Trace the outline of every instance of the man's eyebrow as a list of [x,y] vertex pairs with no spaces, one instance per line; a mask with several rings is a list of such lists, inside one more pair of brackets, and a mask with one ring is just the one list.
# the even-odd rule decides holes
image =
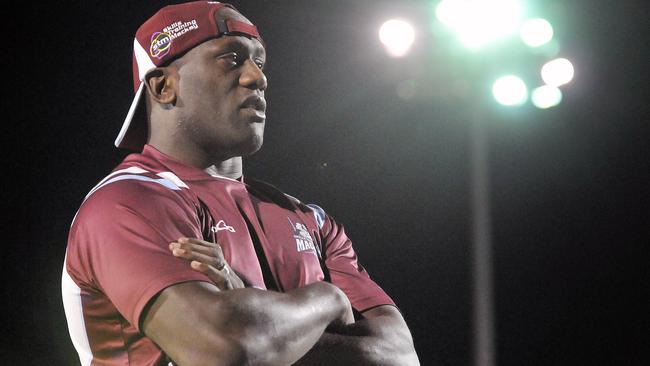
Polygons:
[[266,60],[267,53],[266,55],[266,50],[264,46],[260,44],[259,44],[255,46],[255,51],[258,55],[263,56]]
[[235,38],[234,39],[230,39],[223,43],[216,46],[212,49],[217,52],[242,51],[251,52],[252,54],[266,58],[266,51],[264,47],[261,43],[253,41],[254,45],[252,48],[242,41]]

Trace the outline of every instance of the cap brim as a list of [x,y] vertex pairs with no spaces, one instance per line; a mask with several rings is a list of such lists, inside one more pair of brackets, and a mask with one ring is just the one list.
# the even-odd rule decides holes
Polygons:
[[114,143],[116,147],[138,151],[141,151],[147,140],[147,129],[146,111],[144,97],[144,83],[141,83],[135,95],[124,122]]

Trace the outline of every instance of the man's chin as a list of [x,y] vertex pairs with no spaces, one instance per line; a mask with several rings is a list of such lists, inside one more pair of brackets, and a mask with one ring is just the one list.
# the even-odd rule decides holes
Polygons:
[[242,156],[248,156],[252,155],[261,149],[261,148],[263,144],[263,136],[261,135],[254,135],[249,142],[242,152]]

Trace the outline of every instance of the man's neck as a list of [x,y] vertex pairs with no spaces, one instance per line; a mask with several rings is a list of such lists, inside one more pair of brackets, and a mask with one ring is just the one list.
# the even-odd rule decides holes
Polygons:
[[182,144],[169,144],[157,143],[157,141],[150,141],[149,144],[163,153],[185,164],[199,168],[211,175],[235,179],[239,179],[242,175],[243,170],[242,165],[242,156],[237,156],[221,161],[210,161],[209,157],[198,150],[178,149],[177,146],[182,146]]
[[238,179],[242,176],[243,170],[242,157],[234,157],[229,159],[210,166],[203,170],[213,176],[217,176],[224,177],[232,179]]

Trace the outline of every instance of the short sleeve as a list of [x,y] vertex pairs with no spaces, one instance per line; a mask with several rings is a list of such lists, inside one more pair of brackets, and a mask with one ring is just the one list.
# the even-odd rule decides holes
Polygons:
[[367,272],[359,262],[350,240],[347,236],[343,227],[326,214],[317,212],[316,217],[321,227],[323,247],[325,252],[325,264],[330,274],[331,282],[343,290],[348,297],[354,309],[360,312],[381,305],[396,305],[393,301],[378,284],[373,281]]
[[202,237],[201,221],[196,207],[178,192],[154,183],[131,181],[124,181],[111,184],[95,192],[81,207],[73,223],[68,242],[67,261],[68,271],[78,284],[104,293],[124,318],[139,330],[142,311],[150,300],[163,289],[174,284],[189,281],[210,281],[205,275],[192,270],[187,261],[174,257],[168,249],[168,244],[182,237]]

